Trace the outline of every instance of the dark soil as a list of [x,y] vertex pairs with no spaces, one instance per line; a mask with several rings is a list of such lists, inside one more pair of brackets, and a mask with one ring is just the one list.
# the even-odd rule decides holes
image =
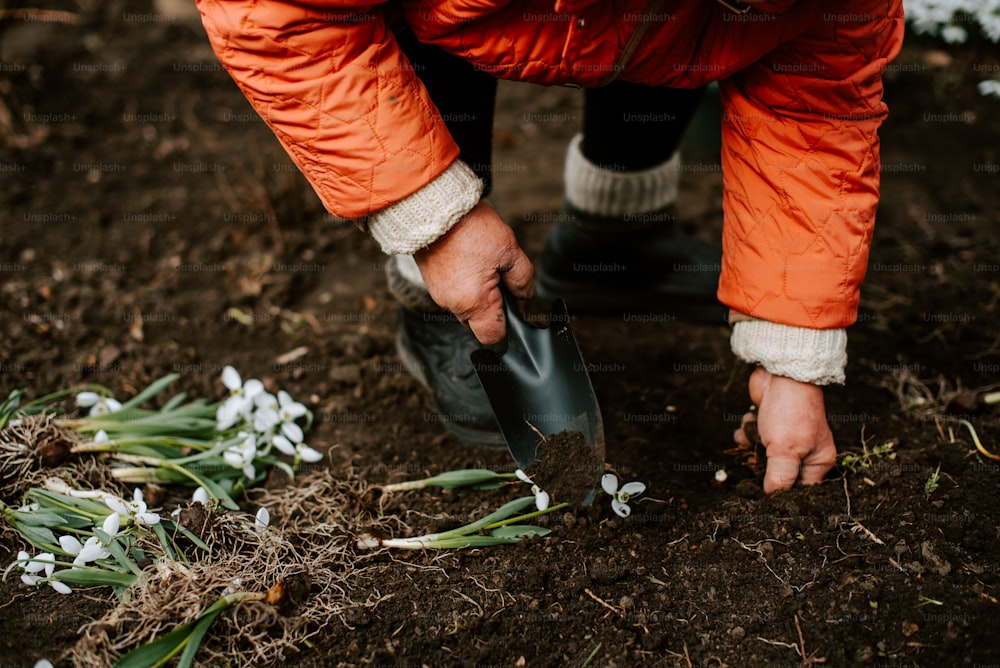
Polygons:
[[[602,408],[609,464],[622,478],[648,484],[626,520],[616,517],[605,502],[542,519],[553,533],[516,546],[446,553],[382,554],[368,561],[373,608],[326,630],[281,665],[719,666],[800,665],[987,665],[1000,663],[1000,541],[997,504],[998,463],[977,455],[969,432],[945,409],[957,391],[996,388],[1000,369],[999,100],[979,97],[974,84],[1000,69],[995,47],[952,47],[946,55],[914,38],[886,76],[891,117],[882,131],[883,197],[858,324],[850,330],[848,384],[827,391],[829,417],[840,451],[860,458],[850,467],[838,466],[823,484],[765,498],[746,451],[734,450],[731,436],[747,407],[748,368],[732,361],[726,326],[581,317],[573,323]],[[385,289],[382,257],[370,239],[329,216],[215,60],[198,28],[163,18],[147,2],[89,4],[77,26],[27,21],[4,24],[0,75],[2,202],[0,209],[0,393],[24,386],[31,397],[85,382],[105,383],[121,399],[171,371],[192,396],[221,397],[220,370],[226,363],[307,403],[317,417],[309,443],[330,453],[326,464],[340,474],[380,484],[473,466],[513,470],[506,451],[465,447],[445,432],[428,399],[395,354],[396,310]],[[563,150],[580,123],[580,92],[504,84],[496,126],[497,196],[528,254],[537,254],[559,206]],[[86,621],[100,617],[111,603],[101,589],[63,597],[48,588],[28,589],[14,576],[0,586],[0,657],[5,664],[30,666],[41,656],[57,661]],[[513,485],[495,492],[429,491],[405,493],[386,506],[414,535],[479,516],[525,490]],[[721,224],[718,157],[691,150],[687,155],[678,212],[691,234],[717,240]],[[987,448],[1000,451],[1000,408],[976,404],[967,418]],[[8,532],[2,540],[4,565],[23,546]],[[885,442],[896,443],[889,454],[864,456]]]
[[599,488],[600,478],[604,471],[604,463],[600,450],[587,443],[583,433],[564,431],[546,437],[539,442],[536,448],[537,460],[525,471],[536,485],[550,494],[555,502],[567,502],[573,504],[581,504]]

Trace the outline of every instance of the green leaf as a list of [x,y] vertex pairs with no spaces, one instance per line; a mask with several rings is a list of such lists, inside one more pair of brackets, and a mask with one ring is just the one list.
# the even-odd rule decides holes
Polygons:
[[128,569],[137,576],[141,575],[141,569],[127,556],[126,551],[116,538],[113,538],[101,529],[95,528],[93,533],[97,536],[101,543],[123,568]]
[[535,536],[544,536],[550,534],[551,530],[546,528],[530,525],[506,525],[497,528],[491,531],[490,535],[495,537],[508,538],[515,538],[519,539],[528,538]]
[[458,549],[470,547],[484,547],[505,544],[511,544],[516,543],[520,540],[516,538],[506,538],[490,536],[472,535],[474,536],[455,536],[434,540],[431,544],[432,548],[443,549]]
[[106,517],[110,509],[103,501],[70,496],[38,488],[32,488],[26,493],[26,497],[37,501],[40,505],[49,509],[58,508],[82,517],[95,516]]
[[471,487],[474,491],[489,491],[497,489],[504,487],[507,483],[503,481],[497,481],[493,482],[490,482],[478,484]]
[[88,586],[131,586],[137,577],[133,574],[95,568],[88,568],[82,569],[78,568],[66,569],[54,572],[53,578],[67,583]]
[[161,412],[164,413],[173,411],[179,407],[187,397],[186,393],[182,392],[173,397],[162,407]]
[[[146,668],[162,666],[179,651],[196,638],[196,645],[200,645],[204,632],[218,614],[232,603],[230,598],[222,597],[202,612],[198,618],[182,625],[161,637],[134,650],[115,664],[115,668]],[[197,647],[190,654],[189,663],[183,663],[189,653],[186,649],[179,665],[189,666]]]
[[147,388],[128,401],[123,403],[121,410],[123,412],[139,406],[159,394],[180,377],[179,374],[168,374],[150,384]]
[[445,472],[427,479],[424,481],[427,486],[435,486],[443,488],[454,488],[491,482],[496,481],[498,477],[497,473],[493,471],[485,469],[463,469]]
[[440,533],[440,538],[451,538],[455,536],[461,536],[474,533],[489,525],[507,518],[519,512],[535,502],[535,496],[525,496],[509,502],[496,511],[477,521],[450,531]]
[[59,544],[57,538],[52,531],[47,528],[30,526],[14,526],[22,536],[36,547],[42,549],[51,550]]
[[11,521],[17,523],[22,523],[26,525],[42,527],[57,527],[66,524],[67,520],[61,516],[54,513],[41,511],[15,511],[11,513]]
[[187,643],[179,659],[177,668],[190,668],[204,636],[212,623],[224,608],[221,607],[213,612],[206,612],[203,617],[199,620],[187,640]]
[[179,532],[189,540],[197,547],[207,552],[211,551],[209,547],[197,536],[187,528],[179,524],[169,521],[161,521],[161,524],[165,523],[167,525],[164,528]]
[[25,389],[15,389],[10,392],[6,400],[0,406],[0,429],[6,426],[9,420],[17,411],[21,398],[25,393]]
[[161,665],[171,658],[182,646],[190,634],[195,622],[193,621],[184,624],[151,642],[132,650],[115,664],[115,668],[148,668]]
[[167,557],[172,560],[178,560],[170,545],[170,542],[162,525],[162,523],[157,523],[152,526],[153,531],[157,537]]

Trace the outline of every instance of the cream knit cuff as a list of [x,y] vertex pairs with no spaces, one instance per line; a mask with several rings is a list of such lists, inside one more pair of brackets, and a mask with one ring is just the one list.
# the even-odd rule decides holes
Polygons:
[[581,151],[582,134],[578,134],[572,139],[567,152],[564,177],[566,199],[575,208],[592,215],[608,217],[619,217],[658,211],[676,201],[678,189],[680,157],[678,152],[668,161],[650,169],[638,171],[618,172],[604,169],[587,160]]
[[845,379],[847,333],[845,329],[835,329],[821,330],[785,325],[762,320],[737,321],[733,326],[730,348],[737,357],[747,362],[760,364],[770,373],[817,385],[842,384]]
[[483,189],[483,183],[464,162],[456,160],[443,173],[414,193],[391,205],[368,216],[368,231],[387,255],[411,254],[425,247],[446,233],[479,202]]

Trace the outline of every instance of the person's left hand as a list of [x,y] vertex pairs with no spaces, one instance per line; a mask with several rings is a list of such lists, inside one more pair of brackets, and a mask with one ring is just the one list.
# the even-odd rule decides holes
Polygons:
[[835,464],[837,452],[832,433],[827,422],[822,387],[771,374],[763,368],[757,368],[749,379],[750,400],[759,407],[757,412],[745,414],[740,428],[734,434],[734,441],[745,446],[751,445],[746,429],[747,422],[755,421],[760,440],[766,448],[767,464],[764,481],[764,492],[769,493],[790,488],[797,482],[808,485],[819,483]]

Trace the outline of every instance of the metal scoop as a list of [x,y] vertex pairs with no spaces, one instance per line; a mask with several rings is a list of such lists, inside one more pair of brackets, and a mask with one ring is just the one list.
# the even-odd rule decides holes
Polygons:
[[[604,438],[601,414],[585,364],[570,324],[570,318],[563,300],[559,299],[552,303],[550,312],[528,318],[518,302],[505,286],[501,285],[507,325],[506,351],[500,353],[488,348],[480,348],[471,353],[472,364],[493,408],[500,429],[516,464],[524,470],[537,460],[536,447],[541,438],[565,431],[581,431],[588,446],[600,449],[596,454],[604,462]],[[533,306],[541,300],[532,300]]]

